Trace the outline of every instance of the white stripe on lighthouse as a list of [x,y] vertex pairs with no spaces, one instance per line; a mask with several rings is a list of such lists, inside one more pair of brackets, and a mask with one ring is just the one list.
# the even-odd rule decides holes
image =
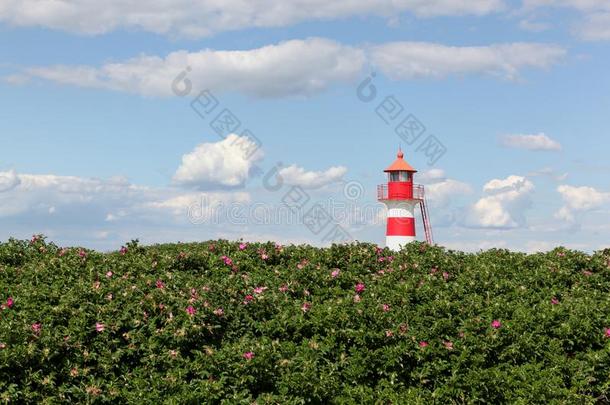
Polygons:
[[400,225],[400,231],[405,234],[389,234],[391,226],[388,227],[386,234],[386,245],[389,249],[397,251],[409,243],[415,241],[414,229],[406,224],[409,220],[413,220],[416,202],[407,200],[386,200],[384,202],[388,208],[387,212],[388,224],[389,225],[390,219],[405,219],[404,225]]
[[393,208],[389,208],[387,212],[387,218],[413,218],[414,216],[413,209],[411,208],[399,207],[395,207]]
[[415,236],[386,236],[386,245],[389,249],[394,251],[398,251],[404,246],[411,242],[415,241]]

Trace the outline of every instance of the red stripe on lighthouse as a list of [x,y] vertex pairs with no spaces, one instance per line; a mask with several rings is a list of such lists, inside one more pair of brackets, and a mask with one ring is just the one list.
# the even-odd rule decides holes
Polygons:
[[387,220],[387,229],[386,236],[415,236],[415,223],[414,218],[404,217],[388,217]]

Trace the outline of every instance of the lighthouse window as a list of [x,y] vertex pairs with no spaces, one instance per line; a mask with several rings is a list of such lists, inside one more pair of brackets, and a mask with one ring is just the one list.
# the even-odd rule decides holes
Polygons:
[[405,182],[410,180],[410,176],[408,172],[405,171],[401,171],[400,174],[400,181],[404,181]]
[[399,178],[399,173],[397,172],[390,172],[389,175],[389,181],[391,182],[395,182],[400,181]]

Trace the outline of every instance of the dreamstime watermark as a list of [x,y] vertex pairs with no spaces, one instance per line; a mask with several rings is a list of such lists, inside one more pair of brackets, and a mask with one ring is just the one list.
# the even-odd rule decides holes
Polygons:
[[238,225],[275,225],[300,226],[304,225],[317,235],[332,221],[350,226],[379,225],[384,224],[385,206],[379,203],[361,205],[331,198],[324,200],[319,200],[306,212],[293,209],[294,197],[297,197],[296,202],[300,201],[301,194],[294,194],[296,190],[289,190],[281,204],[232,202],[228,203],[217,201],[213,203],[205,195],[188,207],[188,220],[195,225],[221,225],[225,224]]
[[[334,210],[325,208],[322,201],[313,202],[310,194],[302,186],[286,185],[280,171],[284,164],[280,162],[273,167],[262,176],[263,189],[270,192],[282,192],[281,202],[283,209],[275,212],[288,211],[294,218],[296,224],[303,224],[315,235],[321,235],[322,243],[348,243],[354,240],[348,231],[344,228],[333,214]],[[208,89],[203,89],[191,100],[190,105],[194,112],[204,120],[210,120],[209,127],[224,140],[230,134],[237,134],[241,128],[240,136],[233,143],[240,147],[246,160],[250,159],[258,149],[262,146],[262,142],[248,129],[243,127],[241,121],[229,108],[222,106],[217,97]],[[261,211],[261,203],[247,206],[239,204],[228,207],[209,207],[205,199],[188,207],[188,217],[191,222],[203,224],[210,220],[226,222],[241,225],[256,223]],[[188,75],[192,72],[191,67],[187,67],[179,73],[171,83],[172,92],[179,97],[189,96],[193,90],[193,85]],[[349,181],[344,184],[344,196],[353,202],[361,197],[364,193],[364,188],[359,182]],[[287,223],[279,217],[274,219],[272,223]]]
[[[404,106],[398,101],[394,95],[388,95],[375,108],[375,113],[386,125],[394,127],[394,131],[408,146],[415,145],[426,133],[426,128],[422,122],[414,115],[405,111]],[[445,155],[447,149],[436,136],[429,134],[416,147],[415,152],[423,152],[428,159],[427,163],[430,166],[434,165],[441,158]],[[357,86],[356,91],[357,98],[364,103],[370,103],[377,99],[378,93],[377,87],[372,83],[376,76],[375,71],[368,76]]]

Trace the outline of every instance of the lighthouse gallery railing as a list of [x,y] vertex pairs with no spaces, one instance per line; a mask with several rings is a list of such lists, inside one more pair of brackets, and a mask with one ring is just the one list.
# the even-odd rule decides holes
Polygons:
[[[413,200],[424,200],[425,193],[424,186],[419,184],[413,184]],[[388,200],[388,184],[382,184],[377,186],[377,194],[378,200]]]

